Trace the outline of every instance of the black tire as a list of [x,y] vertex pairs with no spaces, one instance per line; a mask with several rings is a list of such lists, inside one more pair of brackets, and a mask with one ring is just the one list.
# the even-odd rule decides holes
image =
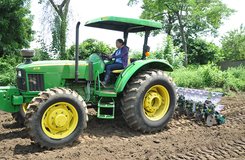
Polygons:
[[25,105],[27,104],[22,104],[21,106],[20,104],[20,108],[19,112],[13,113],[12,112],[12,116],[18,124],[22,127],[24,127],[25,118],[25,114],[26,114],[23,107],[27,107]]
[[[25,124],[28,130],[28,132],[32,140],[43,148],[44,147],[49,149],[54,148],[60,148],[67,145],[71,145],[81,134],[83,130],[87,127],[88,116],[87,113],[88,113],[86,104],[82,98],[76,92],[69,89],[59,88],[54,88],[40,93],[38,97],[33,98],[28,107],[25,118]],[[65,116],[69,115],[72,112],[76,113],[76,116],[72,115],[68,122],[66,120],[66,124],[70,125],[70,123],[74,123],[73,129],[71,129],[71,133],[65,135],[65,137],[55,138],[47,132],[51,133],[51,129],[47,127],[46,123],[51,124],[49,121],[44,123],[43,117],[52,116],[48,114],[51,113],[51,109],[54,109],[56,114],[57,114],[58,110],[59,109],[55,110],[57,106],[55,105],[61,103],[66,103],[65,107],[67,115],[63,114],[61,111],[58,115]],[[60,128],[65,126],[58,126],[54,120],[52,121],[52,126],[53,128],[56,124],[56,128]],[[75,121],[73,117],[78,117]],[[55,118],[51,117],[52,119],[57,119],[57,116]],[[68,107],[71,105],[72,109]],[[62,134],[63,130],[59,133]],[[66,129],[62,129],[65,130],[66,133]]]
[[[152,69],[152,70],[143,71],[142,73],[138,73],[135,77],[133,77],[127,85],[123,93],[122,104],[122,112],[123,116],[129,127],[141,132],[146,133],[150,133],[159,131],[163,130],[166,125],[172,117],[173,115],[176,104],[176,92],[171,81],[171,79],[160,70],[156,70]],[[159,120],[155,120],[149,119],[146,115],[143,103],[145,96],[148,92],[154,86],[166,87],[165,88],[169,95],[168,97],[170,101],[168,107],[163,115]],[[163,104],[163,100],[161,104]]]

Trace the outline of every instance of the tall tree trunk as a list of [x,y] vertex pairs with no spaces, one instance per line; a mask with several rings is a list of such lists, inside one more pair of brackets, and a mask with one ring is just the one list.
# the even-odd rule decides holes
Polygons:
[[188,54],[187,43],[185,34],[184,30],[184,26],[182,22],[182,14],[178,12],[176,12],[177,18],[178,16],[178,21],[180,26],[180,30],[182,45],[183,49],[185,53],[185,59],[184,66],[186,67],[188,64]]
[[56,5],[53,0],[49,0],[51,4],[59,16],[60,20],[61,20],[60,29],[60,41],[59,39],[60,43],[60,59],[67,59],[66,50],[66,39],[67,23],[67,18],[69,6],[70,0],[63,0],[61,4],[60,5]]
[[60,59],[67,59],[66,50],[66,38],[67,22],[66,17],[64,17],[61,19],[60,32]]
[[169,13],[167,13],[167,17],[168,23],[166,28],[166,32],[168,36],[172,36],[171,32],[172,32],[173,27],[174,17]]

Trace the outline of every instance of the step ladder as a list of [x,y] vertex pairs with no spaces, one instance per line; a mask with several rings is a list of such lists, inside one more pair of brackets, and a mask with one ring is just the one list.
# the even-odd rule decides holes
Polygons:
[[113,98],[107,98],[103,97],[99,100],[98,105],[97,114],[97,118],[104,119],[114,119],[115,109],[115,102]]

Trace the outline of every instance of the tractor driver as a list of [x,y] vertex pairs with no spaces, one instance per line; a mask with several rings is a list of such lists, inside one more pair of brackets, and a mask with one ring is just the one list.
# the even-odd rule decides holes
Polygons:
[[112,64],[108,64],[105,66],[106,72],[106,74],[104,78],[104,81],[101,82],[103,86],[106,86],[110,81],[110,76],[112,71],[115,70],[124,69],[128,64],[128,53],[129,49],[125,44],[124,46],[124,41],[121,39],[117,39],[116,42],[116,47],[118,48],[113,54],[109,56],[109,60],[110,59],[114,58],[115,59],[113,63]]

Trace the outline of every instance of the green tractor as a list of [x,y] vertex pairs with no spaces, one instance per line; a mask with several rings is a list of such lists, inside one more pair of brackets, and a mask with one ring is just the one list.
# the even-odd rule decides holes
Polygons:
[[150,31],[162,28],[161,24],[153,21],[138,19],[115,17],[103,17],[86,22],[85,26],[100,28],[123,32],[124,41],[127,43],[128,33],[145,32],[144,40],[142,58],[131,63],[123,70],[113,71],[113,76],[115,80],[109,87],[104,88],[100,83],[105,73],[105,63],[109,62],[104,60],[102,54],[91,54],[87,60],[80,61],[78,54],[78,46],[79,28],[80,22],[77,23],[76,30],[76,46],[75,61],[62,60],[40,61],[32,62],[33,51],[29,50],[22,50],[22,55],[25,60],[16,67],[17,73],[17,86],[12,86],[0,87],[0,110],[11,113],[17,121],[25,125],[32,140],[42,147],[51,148],[56,148],[71,144],[80,136],[87,125],[88,117],[88,111],[87,107],[96,107],[97,113],[97,118],[106,119],[114,119],[116,110],[121,109],[121,113],[129,127],[143,133],[151,133],[163,130],[173,115],[176,104],[176,91],[171,80],[165,73],[165,71],[173,71],[172,67],[163,60],[146,60],[146,53],[149,49],[147,43]]

